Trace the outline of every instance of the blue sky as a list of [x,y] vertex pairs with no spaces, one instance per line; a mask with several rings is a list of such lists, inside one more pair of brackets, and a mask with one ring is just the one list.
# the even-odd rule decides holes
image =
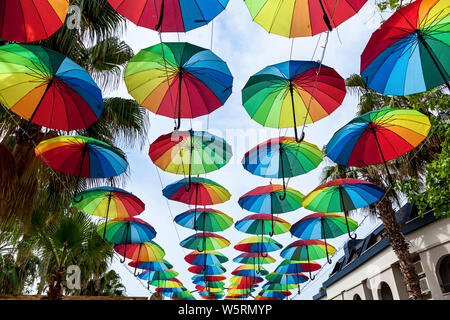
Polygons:
[[[241,91],[249,77],[266,66],[290,60],[292,40],[268,33],[252,20],[243,1],[231,0],[226,10],[207,26],[182,34],[162,34],[163,41],[185,41],[208,49],[212,48],[213,52],[226,61],[234,77],[233,92],[225,105],[208,116],[183,121],[181,129],[205,130],[226,139],[233,149],[233,158],[225,167],[206,176],[227,188],[233,196],[229,201],[213,207],[230,215],[236,222],[251,213],[240,208],[237,201],[240,196],[258,186],[269,184],[270,180],[252,175],[244,170],[240,162],[245,152],[259,143],[279,135],[293,136],[293,129],[274,129],[264,128],[249,117],[241,104]],[[162,171],[153,164],[148,156],[148,145],[161,135],[172,132],[174,120],[149,113],[151,126],[147,143],[142,150],[129,150],[125,147],[130,164],[130,178],[125,188],[142,199],[146,205],[146,211],[138,217],[150,223],[159,232],[154,240],[166,250],[166,257],[180,274],[178,278],[190,291],[195,290],[191,280],[193,274],[187,271],[189,264],[183,259],[190,251],[179,246],[179,242],[194,232],[175,224],[172,218],[191,207],[164,199],[161,191],[163,187],[184,177]],[[375,8],[373,0],[367,3],[358,14],[344,23],[330,34],[323,61],[325,65],[332,67],[344,78],[354,73],[359,73],[360,55],[374,30],[380,25],[381,17]],[[357,100],[348,93],[343,104],[329,116],[305,127],[305,140],[322,148],[329,140],[334,132],[353,118],[356,110]],[[318,60],[322,56],[326,33],[312,37],[294,39],[292,50],[292,60]],[[136,52],[159,42],[159,35],[154,31],[141,28],[129,23],[123,38]],[[318,168],[305,175],[292,178],[288,185],[306,194],[319,185],[321,170],[331,160],[325,159]],[[231,260],[224,264],[229,280],[231,271],[239,265],[231,261],[240,253],[232,248],[236,243],[249,236],[232,227],[220,234],[230,240],[232,245],[220,251]],[[116,261],[111,265],[122,277],[129,296],[148,296],[150,292],[122,265]],[[294,299],[311,299],[327,278],[331,266],[326,266],[314,281],[307,284],[304,292]],[[302,209],[279,216],[292,224],[312,212]],[[357,231],[358,236],[362,237],[375,228],[380,222],[367,218]],[[107,93],[108,96],[130,97],[123,82],[116,91]],[[273,237],[285,246],[297,239],[288,234]],[[339,249],[347,239],[345,235],[329,241]],[[282,259],[274,252],[277,262],[266,267],[272,272]],[[356,211],[352,217],[360,223],[364,217]],[[342,250],[334,258],[335,262],[341,254]],[[281,183],[280,179],[272,183]]]

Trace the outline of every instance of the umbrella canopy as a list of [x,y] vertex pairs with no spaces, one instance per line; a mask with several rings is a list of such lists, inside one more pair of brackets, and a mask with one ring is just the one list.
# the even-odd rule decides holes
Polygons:
[[196,285],[195,288],[200,291],[213,293],[217,294],[221,294],[225,291],[224,290],[223,286],[216,287],[214,286],[208,286],[210,285],[204,286],[200,285]]
[[252,19],[270,33],[272,33],[291,38],[300,37],[312,36],[336,27],[357,13],[366,2],[368,0],[343,0],[339,1],[329,0],[306,0],[302,1],[298,0],[289,1],[275,0],[244,0],[247,6],[251,15]]
[[103,100],[101,91],[88,72],[83,69],[70,59],[59,53],[43,47],[30,45],[16,44],[9,44],[0,47],[0,98],[0,102],[8,109],[31,123],[53,129],[68,131],[86,128],[98,120],[103,110]]
[[326,153],[329,158],[335,162],[347,166],[365,166],[384,163],[388,174],[390,176],[386,163],[387,161],[397,158],[413,149],[421,143],[427,136],[430,130],[431,126],[429,118],[416,110],[388,108],[369,112],[352,120],[346,125],[337,131],[326,146]]
[[303,239],[325,239],[334,238],[347,233],[353,239],[350,232],[356,230],[358,223],[344,215],[336,213],[315,213],[304,217],[292,226],[290,231],[293,236]]
[[273,271],[276,273],[285,274],[297,274],[303,272],[309,271],[310,272],[319,270],[322,266],[314,261],[298,261],[284,260],[283,262],[279,264],[277,268]]
[[148,281],[148,284],[156,287],[163,288],[179,288],[183,286],[182,282],[180,281],[176,278],[170,278],[172,279],[164,280],[156,280]]
[[189,272],[201,275],[208,276],[215,276],[220,275],[226,272],[226,269],[221,265],[208,265],[206,266],[190,266],[188,269]]
[[195,251],[190,253],[184,257],[185,261],[192,265],[202,265],[200,266],[209,265],[215,265],[227,262],[228,258],[224,255],[218,252],[211,250],[204,250],[203,252]]
[[0,39],[7,41],[22,42],[33,42],[49,38],[54,33],[63,26],[69,5],[69,0],[51,0],[31,1],[9,0],[0,2]]
[[212,250],[221,249],[226,247],[230,245],[230,241],[223,237],[214,233],[202,232],[203,233],[198,233],[190,236],[182,241],[181,241],[180,245],[185,248],[195,250],[199,250],[197,251],[202,252],[205,250]]
[[216,232],[225,230],[229,228],[233,223],[233,219],[221,211],[209,208],[202,209],[197,209],[197,211],[192,209],[177,215],[174,219],[175,222],[180,225],[190,229],[206,231],[211,232]]
[[285,188],[281,185],[273,184],[258,187],[248,192],[239,198],[238,203],[242,208],[252,212],[270,214],[280,214],[296,210],[302,207],[303,194],[292,188]]
[[242,240],[234,246],[234,249],[245,252],[254,253],[258,253],[262,256],[267,257],[266,255],[262,255],[262,253],[276,251],[284,247],[279,242],[271,238],[261,236],[257,236],[253,236]]
[[448,58],[450,54],[450,30],[448,26],[450,22],[450,8],[447,0],[417,0],[398,10],[373,33],[361,56],[361,75],[368,87],[385,95],[408,95],[427,91],[445,83],[450,90],[450,62]]
[[244,156],[242,163],[245,169],[251,173],[260,176],[270,178],[279,178],[292,177],[304,174],[316,168],[321,162],[323,158],[322,152],[316,145],[303,141],[299,143],[292,137],[287,137],[283,136],[270,139],[258,145],[247,152]]
[[255,269],[255,267],[251,265],[240,265],[231,272],[232,275],[243,277],[258,277],[259,275],[264,276],[268,274],[270,273],[262,266],[258,269]]
[[128,192],[122,189],[113,187],[104,187],[93,188],[83,191],[77,194],[83,199],[79,202],[72,201],[72,204],[78,209],[89,214],[101,217],[112,218],[124,218],[131,217],[141,214],[145,209],[145,205],[139,198]]
[[174,270],[168,270],[164,271],[144,271],[137,277],[143,280],[152,281],[157,280],[155,281],[162,280],[167,280],[175,277],[179,275],[179,273]]
[[265,214],[252,214],[254,215],[249,215],[235,223],[235,228],[240,231],[246,233],[258,235],[262,235],[267,234],[273,235],[282,234],[288,232],[291,226],[288,222],[278,217],[274,217],[273,215]]
[[161,136],[150,145],[149,155],[155,165],[165,171],[177,174],[186,175],[195,175],[208,173],[219,169],[228,163],[232,156],[231,146],[223,139],[204,131],[193,131],[192,129],[188,131],[177,131]]
[[199,275],[194,275],[192,278],[192,279],[194,283],[197,281],[212,281],[210,282],[217,281],[221,281],[226,280],[226,277],[221,275],[213,275],[209,276]]
[[256,284],[264,281],[265,280],[261,277],[260,276],[256,277],[237,276],[235,276],[231,278],[230,279],[230,283],[238,285],[240,285],[244,283],[251,285],[255,285]]
[[[321,259],[326,257],[329,264],[331,264],[331,260],[328,256],[335,253],[336,249],[331,245],[321,240],[310,240],[300,239],[290,244],[284,249],[281,251],[280,256],[286,260],[303,261],[307,261],[308,264],[312,260]],[[310,275],[311,281],[315,278]]]
[[189,179],[185,178],[167,186],[163,190],[163,195],[168,199],[192,205],[210,205],[222,203],[230,199],[231,195],[226,189],[219,184],[209,179],[198,177],[192,177],[192,187],[186,190],[189,185]]
[[292,293],[289,291],[272,291],[262,290],[259,292],[259,296],[267,298],[274,298],[280,300],[284,299],[286,296],[290,296]]
[[309,278],[307,276],[301,273],[288,274],[284,274],[276,273],[272,272],[266,276],[267,281],[272,282],[270,283],[298,284],[306,282]]
[[169,270],[173,268],[173,265],[167,261],[163,259],[156,261],[151,261],[147,262],[143,261],[130,261],[128,265],[135,268],[151,271],[164,271]]
[[221,281],[212,281],[196,280],[198,281],[193,281],[193,283],[200,286],[204,286],[204,287],[208,286],[212,288],[216,287],[219,288],[219,287],[222,288],[225,286],[225,282]]
[[264,126],[275,128],[287,128],[294,127],[296,141],[300,143],[297,132],[297,126],[315,122],[327,116],[340,106],[346,94],[345,80],[333,69],[312,61],[287,61],[274,65],[268,66],[250,78],[242,91],[242,104],[252,119]]
[[294,289],[298,288],[298,285],[296,284],[277,283],[272,283],[268,282],[262,286],[262,289],[266,291],[285,291]]
[[235,258],[233,260],[234,262],[244,264],[251,264],[255,265],[260,264],[270,264],[275,262],[276,261],[274,258],[269,255],[263,257],[261,254],[248,252],[244,252],[239,255]]
[[132,244],[124,244],[116,245],[114,248],[115,251],[125,257],[135,261],[143,261],[148,262],[161,260],[165,255],[165,250],[153,241],[148,242]]
[[229,0],[210,0],[206,1],[198,0],[191,0],[187,1],[183,0],[168,1],[162,0],[107,0],[115,10],[138,26],[140,26],[161,32],[186,32],[208,24],[212,20],[226,8]]
[[130,60],[125,71],[125,81],[128,91],[135,99],[141,105],[154,113],[175,119],[178,118],[178,123],[174,129],[180,129],[181,118],[195,118],[212,112],[223,105],[232,92],[233,77],[225,62],[209,50],[187,43],[174,42],[172,43],[161,43],[140,51],[137,55]]

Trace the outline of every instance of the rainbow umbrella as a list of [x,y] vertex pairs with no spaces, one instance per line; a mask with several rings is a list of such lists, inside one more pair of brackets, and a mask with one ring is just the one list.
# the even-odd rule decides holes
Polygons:
[[270,139],[258,145],[247,152],[244,156],[242,163],[245,169],[251,173],[260,176],[270,178],[282,178],[285,189],[285,177],[292,177],[304,174],[316,168],[321,162],[323,158],[322,152],[316,145],[303,141],[299,143],[292,137],[286,137],[285,136]]
[[211,286],[209,284],[206,286],[196,285],[195,288],[199,291],[208,292],[216,294],[222,294],[224,291],[224,287],[222,286],[217,287]]
[[105,222],[106,224],[109,218],[123,218],[132,217],[138,215],[145,210],[145,204],[138,198],[125,190],[113,187],[100,187],[89,189],[79,193],[78,195],[82,200],[77,202],[77,201],[72,200],[72,204],[78,209],[89,214],[101,217],[105,217]]
[[247,6],[253,20],[269,32],[290,38],[312,36],[328,30],[330,31],[357,13],[366,2],[368,0],[342,0],[338,1],[330,0],[295,0],[291,1],[273,0],[244,0]]
[[244,264],[254,264],[252,265],[261,264],[270,264],[275,262],[276,260],[272,257],[269,255],[263,257],[259,254],[257,253],[247,252],[243,252],[235,258],[233,260],[234,262]]
[[231,272],[232,275],[244,277],[258,277],[258,275],[266,276],[269,272],[263,267],[260,267],[257,271],[253,266],[249,265],[240,265]]
[[130,261],[128,265],[134,268],[137,268],[150,271],[164,271],[169,270],[173,268],[173,265],[167,261],[163,259],[156,261],[147,261],[149,262],[143,261]]
[[192,278],[192,279],[194,283],[197,281],[212,281],[210,282],[217,281],[221,281],[226,280],[226,277],[221,275],[212,275],[208,276],[200,275],[194,275]]
[[63,26],[69,6],[69,0],[51,0],[31,1],[8,0],[0,2],[0,39],[7,41],[20,42],[33,42],[49,38],[54,33]]
[[[234,249],[245,252],[262,254],[264,252],[270,252],[280,250],[283,246],[279,242],[271,238],[258,235],[254,236],[242,240],[234,246]],[[266,257],[268,256],[263,256]]]
[[162,43],[142,50],[129,61],[125,73],[125,81],[128,91],[140,105],[148,109],[154,113],[175,119],[178,118],[178,122],[175,126],[176,130],[180,128],[182,118],[195,118],[212,112],[223,105],[231,94],[232,90],[233,78],[225,62],[209,50],[187,43],[172,42],[174,43]]
[[156,280],[167,280],[175,277],[179,275],[179,273],[174,270],[168,270],[164,271],[146,271],[141,273],[138,277],[139,278],[143,280],[146,280],[150,282]]
[[[282,300],[283,299],[287,296],[289,296],[292,294],[291,292],[286,290],[284,291],[274,291],[262,290],[259,292],[259,296],[265,298],[274,298],[278,300]],[[255,299],[256,301],[256,298]]]
[[178,224],[187,228],[212,232],[216,232],[225,230],[230,227],[233,223],[233,219],[221,211],[209,208],[202,209],[197,209],[197,211],[191,209],[178,215],[173,220]]
[[256,285],[256,284],[261,282],[265,280],[261,277],[260,276],[256,277],[237,276],[233,276],[235,277],[230,278],[230,283],[233,284],[240,285],[244,283],[248,284],[249,285]]
[[62,136],[42,141],[35,149],[36,156],[45,164],[53,169],[70,175],[77,176],[77,181],[74,196],[75,202],[81,201],[76,199],[80,177],[89,178],[108,178],[119,175],[126,171],[128,164],[125,154],[119,149],[96,139],[82,136]]
[[[326,257],[329,264],[332,262],[328,255],[336,253],[336,249],[331,245],[321,240],[309,240],[301,239],[292,243],[285,248],[281,251],[280,256],[287,260],[302,261],[306,261],[309,265],[311,260],[321,259]],[[311,281],[315,278],[310,275]]]
[[271,283],[279,283],[294,284],[298,285],[307,281],[308,277],[305,275],[301,273],[286,274],[282,274],[273,272],[266,276],[267,281]]
[[[97,232],[104,235],[104,239],[109,242],[113,243],[117,245],[124,244],[126,253],[127,244],[139,244],[151,241],[156,235],[155,229],[148,223],[138,218],[120,218],[112,219],[108,224],[104,223],[97,228]],[[125,262],[125,257],[121,262]]]
[[177,131],[161,136],[150,145],[149,155],[155,165],[165,171],[177,174],[188,175],[190,180],[193,173],[195,175],[208,173],[219,169],[229,162],[232,156],[231,146],[223,139],[204,131],[193,131],[192,129],[188,131]]
[[385,95],[408,95],[427,91],[444,83],[450,91],[450,58],[450,31],[449,27],[450,21],[450,7],[447,0],[418,0],[398,10],[377,29],[372,35],[361,56],[361,75],[368,87]]
[[215,265],[227,262],[228,258],[224,255],[218,252],[211,250],[204,250],[203,252],[195,251],[192,252],[185,256],[184,259],[187,262],[192,265]]
[[183,286],[182,282],[180,281],[176,278],[170,278],[172,279],[162,280],[156,280],[148,281],[149,285],[150,285],[161,288],[179,288]]
[[269,282],[262,286],[263,291],[264,290],[267,291],[279,291],[283,292],[289,290],[296,289],[298,285],[296,284],[275,283],[271,283]]
[[158,0],[108,0],[111,6],[119,13],[137,25],[157,31],[162,32],[186,32],[208,24],[211,21],[225,9],[230,0],[210,0],[206,1],[198,0],[191,0],[187,1],[183,0],[172,1]]
[[221,281],[209,281],[200,280],[193,282],[193,283],[197,285],[206,287],[208,285],[213,288],[213,287],[222,288],[225,286],[225,282]]
[[[153,241],[149,241],[147,242],[131,244],[124,244],[116,245],[114,248],[115,251],[126,258],[136,261],[143,261],[148,262],[161,260],[165,255],[165,250]],[[135,276],[136,274],[136,267],[135,269]]]
[[206,266],[190,266],[188,269],[189,272],[194,273],[200,275],[200,274],[204,276],[215,276],[220,275],[226,272],[226,269],[221,265],[208,265]]
[[295,133],[295,139],[298,143],[303,140],[304,136],[298,139],[297,126],[315,122],[327,116],[340,106],[346,94],[345,80],[333,69],[312,61],[287,61],[274,65],[268,66],[250,78],[242,91],[242,104],[252,119],[264,126],[275,128],[287,128],[294,127]]
[[[206,232],[198,233],[190,236],[182,241],[181,241],[180,245],[185,248],[200,251],[198,252],[203,252],[206,250],[212,250],[221,249],[226,247],[230,245],[230,241],[223,237],[214,233]],[[201,245],[202,249],[198,250]]]
[[302,272],[308,271],[311,279],[312,274],[311,273],[311,272],[319,270],[322,266],[314,261],[298,261],[284,260],[274,271],[275,273],[284,274],[298,274]]
[[388,161],[397,158],[413,149],[421,143],[428,135],[431,125],[428,117],[417,111],[409,109],[400,109],[388,108],[369,112],[352,120],[346,125],[337,131],[326,146],[326,153],[329,158],[335,162],[347,166],[365,166],[384,163],[391,184],[393,185],[393,181],[386,163]]
[[83,69],[70,59],[59,53],[43,47],[30,45],[16,44],[9,44],[0,47],[0,102],[8,109],[28,121],[28,129],[31,123],[53,129],[68,131],[86,128],[98,120],[103,110],[103,100],[101,91],[88,72]]
[[262,235],[267,234],[273,235],[282,234],[288,232],[291,226],[288,222],[278,217],[274,217],[273,215],[265,214],[252,214],[254,215],[249,215],[235,223],[235,228],[240,231],[246,233],[258,235],[258,234]]

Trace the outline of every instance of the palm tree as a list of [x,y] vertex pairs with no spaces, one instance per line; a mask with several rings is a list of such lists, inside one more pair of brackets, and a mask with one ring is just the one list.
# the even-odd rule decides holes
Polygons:
[[[408,244],[401,231],[401,227],[395,217],[395,212],[392,204],[398,202],[399,194],[392,188],[383,165],[376,165],[368,167],[348,168],[341,165],[331,165],[324,168],[322,175],[323,181],[341,178],[360,178],[385,188],[386,194],[375,206],[367,207],[372,212],[377,212],[379,218],[383,224],[391,246],[397,256],[404,279],[410,294],[411,299],[422,299],[422,295],[419,282],[419,278],[413,264]],[[413,102],[420,100],[432,106],[436,99],[440,99],[444,95],[441,90],[437,89],[427,93],[407,97],[385,96],[373,91],[366,86],[362,78],[358,75],[351,75],[346,81],[346,85],[350,93],[355,95],[359,98],[358,115],[364,114],[370,111],[388,107],[405,108],[413,108],[418,105]],[[425,164],[441,152],[440,145],[442,137],[432,132],[429,138],[414,152],[408,153],[388,163],[389,170],[396,181],[397,186],[413,178],[421,179],[425,173]],[[431,116],[430,109],[424,108],[425,103],[420,105],[419,111]]]
[[93,296],[124,296],[125,292],[125,288],[121,282],[120,276],[113,270],[110,270],[97,278],[89,280],[85,286],[80,290],[80,295]]

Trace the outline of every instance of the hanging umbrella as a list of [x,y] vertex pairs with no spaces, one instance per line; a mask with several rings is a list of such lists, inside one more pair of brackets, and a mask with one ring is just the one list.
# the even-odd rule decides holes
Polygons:
[[188,131],[177,131],[161,136],[150,145],[149,155],[155,165],[165,171],[177,174],[186,175],[191,179],[191,175],[205,174],[219,169],[228,163],[232,156],[231,146],[223,139],[204,131],[193,131],[192,129]]
[[[165,256],[165,250],[153,241],[147,241],[149,242],[130,244],[124,244],[116,245],[114,248],[115,251],[126,258],[136,261],[144,261],[146,262],[157,261],[161,259]],[[134,274],[136,275],[136,267]]]
[[213,275],[209,276],[199,275],[194,275],[192,278],[192,279],[194,283],[197,281],[221,281],[226,280],[226,277],[221,275]]
[[269,282],[262,286],[262,288],[263,290],[268,291],[276,291],[283,292],[289,290],[295,289],[299,286],[296,284],[277,283],[271,283]]
[[251,264],[255,265],[260,264],[268,264],[273,263],[276,261],[272,256],[268,255],[264,257],[257,253],[245,252],[233,259],[234,262],[244,264]]
[[[118,219],[112,219],[108,224],[104,223],[100,225],[97,229],[97,231],[100,235],[104,235],[104,239],[109,242],[113,243],[117,245],[124,244],[125,246],[125,254],[127,246],[125,245],[134,244],[139,244],[150,241],[156,236],[156,232],[154,228],[149,224],[142,220],[138,218],[124,218]],[[121,262],[123,263],[125,261],[125,257]]]
[[121,174],[126,171],[128,164],[125,155],[121,150],[99,140],[87,137],[79,136],[62,136],[42,141],[35,149],[36,156],[45,164],[53,169],[73,176],[77,176],[77,181],[74,196],[75,203],[83,199],[76,199],[80,177],[89,178],[110,178]]
[[69,0],[50,0],[32,1],[9,0],[0,2],[0,40],[27,43],[47,39],[54,33],[63,26],[69,6]]
[[[321,240],[310,240],[300,239],[290,244],[286,248],[281,251],[280,256],[287,260],[302,261],[306,261],[309,265],[311,260],[321,259],[326,257],[329,264],[332,262],[329,256],[335,253],[336,249],[331,245]],[[314,277],[310,275],[311,280],[314,280]]]
[[337,237],[346,233],[352,239],[356,239],[356,233],[353,237],[350,233],[358,228],[358,223],[344,215],[336,213],[315,213],[304,217],[292,226],[290,231],[292,235],[302,239],[324,239],[324,240]]
[[[234,249],[245,252],[254,253],[259,253],[276,251],[284,247],[279,242],[273,239],[268,237],[258,236],[252,236],[241,241],[234,246]],[[268,256],[263,256],[266,257]]]
[[209,265],[205,267],[203,266],[190,266],[188,269],[189,272],[206,276],[215,276],[220,275],[226,272],[226,269],[221,265]]
[[178,288],[183,286],[182,282],[180,281],[176,278],[170,278],[172,279],[164,280],[153,280],[148,282],[149,284],[150,285],[161,288]]
[[137,55],[130,60],[125,71],[125,81],[128,91],[140,105],[148,109],[154,113],[179,120],[174,129],[179,129],[181,124],[181,118],[195,118],[212,112],[223,105],[231,94],[232,90],[233,78],[225,62],[209,50],[187,43],[172,42],[174,43],[161,43],[140,51]]
[[240,285],[243,283],[245,283],[251,285],[256,285],[256,284],[264,281],[264,280],[261,276],[255,277],[239,276],[235,276],[231,278],[230,279],[230,283],[233,284]]
[[262,290],[259,292],[259,296],[267,298],[274,298],[278,300],[281,300],[288,296],[289,296],[292,294],[291,292],[287,290],[283,291],[274,291]]
[[101,91],[87,71],[83,69],[71,60],[58,52],[39,46],[16,44],[9,44],[0,47],[0,73],[2,81],[0,81],[0,102],[8,109],[28,121],[28,129],[31,123],[53,129],[68,131],[86,128],[98,120],[103,110],[103,100]]
[[113,187],[99,187],[95,188],[89,189],[79,193],[78,195],[82,200],[79,202],[72,200],[72,204],[78,209],[89,214],[101,217],[105,217],[105,225],[109,218],[126,218],[138,215],[145,210],[145,204],[138,198],[125,190]]
[[450,54],[450,43],[448,26],[450,22],[450,7],[447,0],[418,0],[398,10],[377,29],[372,35],[361,56],[361,75],[368,87],[385,95],[398,95],[403,96],[423,92],[444,84],[450,89],[450,62],[448,58]]
[[179,0],[175,1],[157,0],[107,0],[115,10],[138,26],[140,26],[161,32],[186,32],[208,24],[211,21],[226,8],[229,0],[211,0],[205,1],[199,0],[187,1]]
[[219,287],[223,288],[225,286],[225,282],[221,281],[211,281],[197,280],[199,281],[194,281],[193,283],[200,286],[205,286],[209,285],[211,287],[215,287],[219,288]]
[[210,250],[204,250],[203,252],[195,251],[192,252],[185,256],[184,259],[187,262],[192,265],[215,265],[227,262],[228,258],[224,255],[216,251]]
[[196,284],[195,289],[199,291],[208,292],[216,294],[220,294],[224,293],[224,287],[222,286],[218,287],[208,286],[210,285],[205,286],[197,285]]
[[173,265],[167,261],[163,259],[156,261],[147,261],[149,262],[143,261],[131,261],[128,265],[134,268],[136,268],[151,271],[165,271],[169,270],[173,268]]
[[180,214],[175,217],[174,221],[178,224],[187,228],[204,231],[213,232],[223,231],[229,228],[233,223],[233,219],[221,211],[209,208],[203,208],[205,209],[189,210]]
[[264,276],[268,274],[269,273],[264,267],[260,267],[260,268],[257,272],[252,265],[240,265],[231,272],[231,274],[236,276],[253,277],[257,277],[260,275]]
[[221,236],[214,233],[202,232],[203,233],[198,233],[190,236],[182,241],[181,241],[180,245],[185,248],[195,250],[199,252],[203,252],[206,250],[212,250],[221,249],[226,247],[230,245],[230,242],[225,238]]
[[263,235],[268,234],[273,235],[282,234],[288,232],[291,226],[288,222],[278,217],[274,217],[273,215],[265,214],[252,214],[254,215],[249,215],[235,223],[235,228],[240,231],[245,233],[259,235]]
[[303,136],[299,139],[297,132],[297,126],[315,122],[329,115],[341,105],[346,93],[345,80],[331,68],[312,61],[289,61],[268,66],[250,78],[242,91],[242,104],[252,119],[266,127],[279,128],[289,128],[294,127],[295,133],[295,139],[298,143],[303,140]]
[[156,280],[156,281],[161,280],[167,280],[175,277],[179,275],[179,273],[174,270],[168,270],[164,271],[145,271],[138,276],[140,279],[149,281],[150,282]]
[[338,1],[332,0],[295,0],[291,1],[273,0],[244,0],[250,12],[252,19],[270,33],[272,33],[291,38],[311,36],[321,33],[328,30],[330,31],[357,13],[366,2],[368,0],[342,0]]
[[275,273],[286,274],[297,274],[299,273],[308,271],[311,278],[311,272],[319,270],[322,266],[314,261],[298,261],[284,260],[274,271]]
[[273,272],[266,276],[267,281],[271,283],[281,283],[294,284],[298,285],[298,284],[306,282],[309,278],[307,276],[301,273],[286,274],[282,274]]
[[270,178],[282,178],[284,188],[285,186],[285,177],[292,177],[304,174],[316,168],[321,162],[323,157],[322,152],[316,145],[303,141],[299,143],[292,137],[283,137],[285,136],[270,139],[258,145],[246,153],[242,161],[244,168],[251,173],[260,176]]
[[397,158],[413,149],[421,143],[428,135],[431,125],[428,117],[417,111],[408,109],[400,109],[388,108],[369,112],[352,120],[346,125],[337,131],[326,146],[326,153],[329,158],[335,162],[347,166],[365,166],[384,163],[391,185],[393,184],[386,162],[393,159]]

